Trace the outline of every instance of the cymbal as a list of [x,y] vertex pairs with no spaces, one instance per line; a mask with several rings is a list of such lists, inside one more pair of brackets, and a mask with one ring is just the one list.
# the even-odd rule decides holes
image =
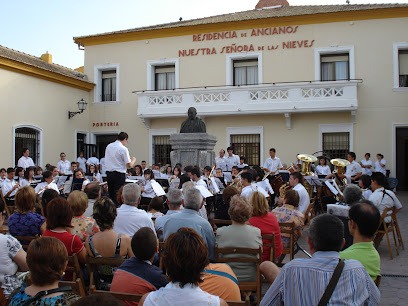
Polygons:
[[300,160],[304,162],[316,162],[317,160],[318,159],[314,156],[309,154],[299,154],[298,153],[297,158]]
[[351,164],[350,163],[349,161],[344,159],[336,158],[337,159],[332,159],[330,160],[331,164],[333,164],[335,166],[345,167]]

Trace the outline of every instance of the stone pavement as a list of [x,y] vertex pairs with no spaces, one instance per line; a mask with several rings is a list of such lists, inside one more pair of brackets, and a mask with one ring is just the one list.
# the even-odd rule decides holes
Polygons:
[[[381,283],[379,288],[381,293],[381,305],[387,306],[396,305],[408,305],[408,250],[403,250],[399,247],[399,256],[396,256],[392,235],[390,236],[393,253],[393,259],[390,258],[385,237],[382,241],[378,250],[381,258],[381,272],[382,276]],[[396,192],[397,197],[401,201],[403,208],[397,215],[400,228],[404,243],[408,248],[408,192]],[[308,251],[306,240],[308,227],[306,227],[303,232],[303,236],[299,239],[299,245],[303,248]],[[298,252],[295,256],[295,258],[305,258],[306,256],[303,252]],[[264,294],[269,287],[269,284],[263,283],[262,293]]]

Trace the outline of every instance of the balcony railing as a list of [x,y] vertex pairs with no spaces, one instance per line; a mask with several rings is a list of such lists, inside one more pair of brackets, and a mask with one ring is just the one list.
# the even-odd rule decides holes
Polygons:
[[350,81],[316,82],[304,82],[255,85],[236,87],[237,86],[179,89],[164,91],[156,91],[138,92],[138,116],[147,119],[152,118],[185,116],[188,108],[194,106],[200,116],[207,116],[239,114],[263,114],[282,113],[286,114],[310,112],[354,111],[358,108],[357,85],[361,80],[352,80]]

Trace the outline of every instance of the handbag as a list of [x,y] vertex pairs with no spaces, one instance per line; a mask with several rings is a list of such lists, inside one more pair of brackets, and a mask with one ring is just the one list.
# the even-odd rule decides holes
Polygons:
[[339,258],[339,262],[337,265],[326,289],[318,304],[318,306],[323,306],[327,305],[332,295],[341,275],[343,269],[345,265],[344,260],[340,259]]

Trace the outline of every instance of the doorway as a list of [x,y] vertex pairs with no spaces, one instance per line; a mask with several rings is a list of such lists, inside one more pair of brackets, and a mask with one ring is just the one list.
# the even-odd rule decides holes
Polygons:
[[100,134],[96,135],[96,144],[98,156],[99,160],[100,159],[105,156],[105,152],[107,145],[117,140],[117,135],[116,133],[114,134]]
[[408,163],[407,159],[408,153],[408,127],[400,127],[402,128],[397,127],[396,130],[396,176],[398,180],[398,184],[397,189],[399,191],[408,191]]

